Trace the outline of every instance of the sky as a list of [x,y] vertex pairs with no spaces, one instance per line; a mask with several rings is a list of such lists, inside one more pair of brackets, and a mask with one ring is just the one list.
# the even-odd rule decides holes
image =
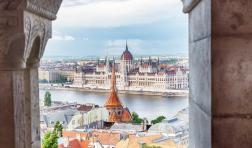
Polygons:
[[63,0],[62,6],[59,11],[57,16],[57,20],[53,22],[53,34],[46,47],[44,56],[76,56],[80,57],[91,56],[119,55],[125,50],[126,39],[128,42],[129,49],[133,55],[188,55],[188,16],[182,12],[182,4],[181,0]]

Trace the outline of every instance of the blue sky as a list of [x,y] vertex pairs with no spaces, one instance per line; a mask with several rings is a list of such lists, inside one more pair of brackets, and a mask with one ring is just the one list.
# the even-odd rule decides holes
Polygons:
[[178,0],[64,0],[63,4],[58,14],[58,19],[53,24],[53,37],[49,41],[46,48],[45,56],[104,56],[108,52],[109,55],[120,55],[125,47],[125,41],[128,40],[129,50],[135,55],[187,55],[188,51],[188,26],[187,15],[182,13],[182,3]]

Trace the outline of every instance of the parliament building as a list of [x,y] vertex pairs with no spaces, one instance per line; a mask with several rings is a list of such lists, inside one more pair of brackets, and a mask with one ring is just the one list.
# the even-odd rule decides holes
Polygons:
[[159,59],[154,60],[150,58],[150,56],[148,60],[139,59],[141,60],[134,60],[133,56],[129,50],[128,46],[126,41],[126,47],[119,60],[111,60],[107,57],[102,61],[98,60],[96,66],[95,70],[86,69],[82,69],[76,72],[74,79],[74,86],[80,88],[105,89],[109,89],[111,76],[112,72],[112,65],[115,64],[115,73],[117,81],[117,86],[118,90],[148,91],[163,92],[167,92],[170,90],[187,90],[189,86],[188,85],[189,70],[184,66],[178,65],[169,65],[160,63]]

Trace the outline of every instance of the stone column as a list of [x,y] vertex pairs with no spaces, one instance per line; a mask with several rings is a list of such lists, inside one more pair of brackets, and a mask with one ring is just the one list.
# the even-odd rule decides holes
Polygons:
[[252,65],[252,2],[248,0],[183,0],[185,13],[189,13],[189,47],[190,69],[190,97],[189,101],[190,117],[190,148],[250,148],[252,144]]
[[60,6],[62,0],[18,0],[14,1],[4,0],[0,2],[0,83],[1,81],[0,93],[0,148],[38,148],[41,146],[40,141],[39,94],[38,83],[38,71],[39,62],[43,54],[47,42],[51,35],[51,21],[56,19],[56,14]]

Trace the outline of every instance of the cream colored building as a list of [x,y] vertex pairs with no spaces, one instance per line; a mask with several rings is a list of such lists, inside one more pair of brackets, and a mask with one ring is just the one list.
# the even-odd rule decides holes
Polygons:
[[73,81],[76,74],[76,72],[75,71],[71,71],[55,70],[46,70],[40,69],[39,72],[39,80],[47,80],[49,82],[59,80],[61,76],[62,76],[66,77],[68,81]]
[[60,73],[58,71],[52,70],[39,70],[39,80],[45,80],[49,82],[58,80],[60,77]]
[[[170,69],[163,69],[159,62],[159,58],[154,62],[150,57],[146,63],[141,59],[140,63],[134,62],[132,55],[128,49],[128,45],[126,43],[126,48],[121,56],[120,60],[117,61],[113,59],[112,63],[115,63],[116,70],[117,88],[120,90],[148,91],[163,92],[169,92],[171,89],[176,90],[188,90],[189,86],[188,80],[189,74],[189,70],[185,67],[179,65],[175,66],[175,65]],[[105,63],[102,63],[98,60],[95,71],[83,71],[75,73],[73,86],[81,88],[89,88],[94,89],[92,88],[103,89],[109,89],[110,84],[111,72],[111,62],[106,56]]]
[[[94,123],[97,123],[97,125],[93,125],[96,127],[94,128],[100,128],[97,126],[103,126],[102,123],[104,121],[108,121],[109,117],[109,114],[107,109],[102,107],[98,108],[95,108],[87,112],[79,112],[75,115],[72,118],[67,127],[67,130],[72,130],[79,127],[83,127],[88,126]],[[97,122],[101,122],[100,124]]]

